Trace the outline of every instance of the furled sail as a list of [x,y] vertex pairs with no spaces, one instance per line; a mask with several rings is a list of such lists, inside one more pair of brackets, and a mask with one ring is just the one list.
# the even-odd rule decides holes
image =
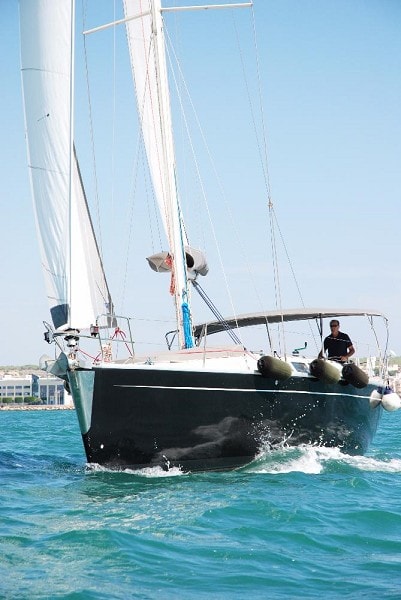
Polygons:
[[[127,21],[126,26],[131,63],[136,92],[139,117],[154,189],[167,237],[171,243],[173,232],[173,218],[171,206],[173,202],[178,203],[175,181],[175,160],[172,133],[171,116],[165,58],[164,35],[161,25],[160,0],[124,0],[124,10]],[[182,232],[183,240],[187,245],[185,232]]]
[[86,328],[95,322],[98,315],[113,312],[112,305],[91,221],[75,154],[72,148],[72,106],[73,6],[73,0],[20,0],[20,27],[22,78],[24,98],[28,159],[38,233],[48,296],[53,321],[55,328]]
[[124,10],[127,21],[126,25],[132,70],[135,84],[139,117],[154,188],[165,230],[172,251],[180,245],[184,265],[185,261],[184,252],[196,255],[196,266],[193,270],[203,275],[208,271],[205,257],[199,250],[188,248],[188,242],[182,221],[182,217],[176,185],[175,160],[165,52],[165,43],[160,0],[124,0]]

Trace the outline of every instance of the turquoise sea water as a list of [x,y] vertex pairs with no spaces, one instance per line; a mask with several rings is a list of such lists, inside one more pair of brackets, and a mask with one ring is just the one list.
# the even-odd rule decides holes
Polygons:
[[373,447],[367,457],[347,457],[336,450],[306,447],[266,451],[251,465],[236,472],[182,475],[177,469],[168,474],[154,469],[141,474],[130,472],[115,473],[86,467],[75,411],[0,412],[0,598],[13,599],[231,599],[289,599],[294,598],[401,599],[401,413],[385,414]]

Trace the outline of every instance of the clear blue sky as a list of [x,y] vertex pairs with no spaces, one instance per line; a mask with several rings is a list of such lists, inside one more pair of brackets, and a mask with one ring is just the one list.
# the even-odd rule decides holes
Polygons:
[[[306,306],[374,307],[388,314],[391,330],[390,347],[401,355],[401,232],[401,1],[394,0],[254,0],[269,154],[269,167],[272,195],[278,218]],[[14,0],[1,0],[0,45],[2,90],[0,96],[1,290],[0,301],[1,326],[0,365],[34,363],[49,349],[42,340],[43,320],[49,320],[34,224],[27,168],[20,76],[18,3]],[[240,234],[254,263],[257,279],[267,269],[262,242],[269,234],[262,201],[263,187],[256,174],[258,159],[253,149],[248,151],[252,123],[241,107],[246,104],[246,94],[235,87],[237,71],[231,69],[229,60],[235,49],[232,33],[228,52],[224,45],[225,30],[233,26],[230,14],[186,14],[182,36],[183,62],[209,140],[234,215],[240,218]],[[234,254],[227,254],[227,269],[239,313],[260,309],[259,305],[248,298],[248,292]],[[222,312],[233,313],[227,300],[219,297],[222,280],[215,276],[215,265],[211,263],[210,290]],[[283,304],[289,308],[301,305],[292,287],[283,282]],[[112,2],[96,2],[98,16],[91,25],[98,25],[112,13]],[[266,308],[274,308],[269,280],[265,272],[262,293]],[[221,218],[217,231],[224,241],[231,237],[229,223]],[[106,261],[111,270],[118,271],[119,251]],[[94,62],[102,78],[105,56],[99,53]],[[128,314],[142,314],[143,306],[123,306]],[[154,294],[157,300],[166,284],[157,282]],[[251,21],[236,12],[236,22],[246,19],[249,30]],[[135,143],[125,138],[125,153]],[[165,6],[191,3],[168,1]],[[130,294],[137,301],[137,289]],[[133,91],[127,88],[126,101]],[[211,192],[211,205],[216,204]]]

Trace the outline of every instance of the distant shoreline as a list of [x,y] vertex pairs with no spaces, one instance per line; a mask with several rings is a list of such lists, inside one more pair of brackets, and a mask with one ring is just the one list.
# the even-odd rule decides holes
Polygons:
[[24,411],[47,410],[75,410],[75,407],[72,405],[20,405],[22,406],[14,405],[0,405],[0,411]]

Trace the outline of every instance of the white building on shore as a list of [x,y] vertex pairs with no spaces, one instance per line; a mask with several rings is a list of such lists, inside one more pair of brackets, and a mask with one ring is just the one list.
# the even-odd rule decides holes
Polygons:
[[0,404],[13,402],[24,403],[24,399],[28,400],[34,398],[40,403],[46,405],[71,405],[72,401],[71,397],[66,391],[64,387],[64,382],[60,379],[51,375],[23,372],[13,371],[11,372],[0,372]]

